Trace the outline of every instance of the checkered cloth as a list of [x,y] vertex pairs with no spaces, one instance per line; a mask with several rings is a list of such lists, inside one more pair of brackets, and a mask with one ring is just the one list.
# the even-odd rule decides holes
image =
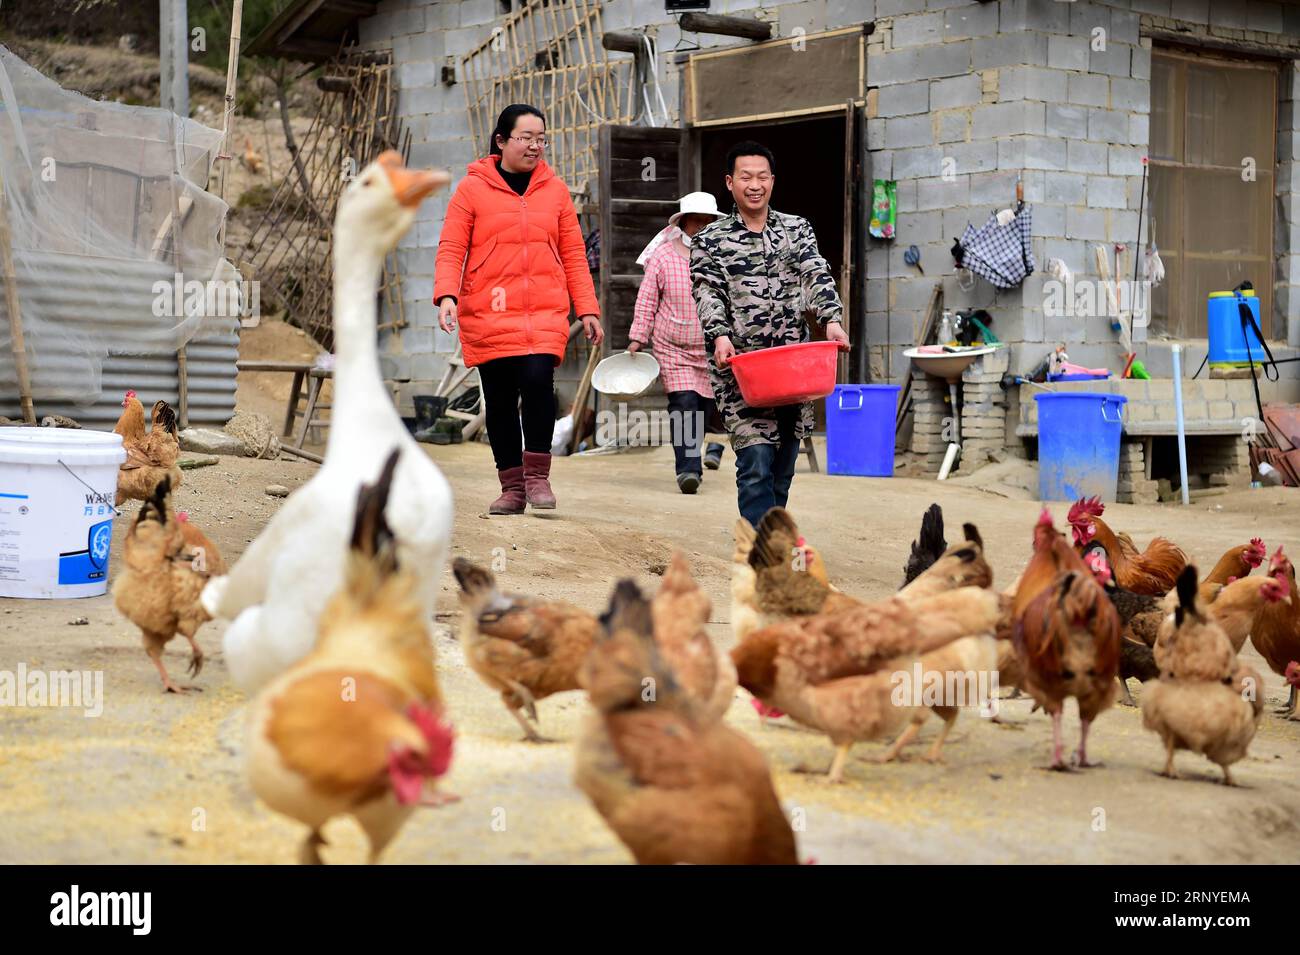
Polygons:
[[1019,286],[1036,268],[1031,246],[1031,207],[1025,204],[1012,221],[1005,226],[999,225],[995,214],[978,230],[969,224],[953,251],[957,264],[984,278],[997,287],[1010,289]]
[[651,255],[645,265],[645,276],[640,286],[634,309],[634,319],[629,334],[630,339],[649,345],[660,365],[664,391],[693,391],[705,397],[714,397],[709,381],[708,364],[703,332],[693,298],[689,262],[674,246],[674,242],[663,242]]

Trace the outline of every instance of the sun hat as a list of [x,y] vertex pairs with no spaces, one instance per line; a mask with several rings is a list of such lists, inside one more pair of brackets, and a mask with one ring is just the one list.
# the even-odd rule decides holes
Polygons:
[[708,215],[719,219],[723,215],[718,209],[716,199],[713,194],[706,192],[693,192],[682,197],[679,201],[679,211],[670,216],[668,220],[668,225],[675,225],[685,215],[693,214]]
[[667,226],[654,236],[637,258],[637,264],[644,267],[652,254],[660,245],[674,237],[679,230],[678,222],[684,215],[697,214],[720,218],[724,215],[718,209],[715,197],[709,192],[693,192],[682,197],[679,201],[679,211],[669,217]]

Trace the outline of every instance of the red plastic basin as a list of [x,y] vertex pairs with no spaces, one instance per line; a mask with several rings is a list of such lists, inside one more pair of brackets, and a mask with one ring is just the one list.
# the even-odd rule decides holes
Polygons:
[[833,392],[836,381],[836,365],[840,344],[832,341],[817,341],[775,347],[737,354],[729,361],[744,400],[751,407],[762,408],[800,403],[827,396]]

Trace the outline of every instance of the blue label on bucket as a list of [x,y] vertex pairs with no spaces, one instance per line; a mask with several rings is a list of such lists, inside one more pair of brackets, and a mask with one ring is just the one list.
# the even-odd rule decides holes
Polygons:
[[86,584],[102,580],[106,578],[112,531],[112,519],[91,526],[88,533],[87,548],[80,551],[60,554],[58,584],[63,585]]

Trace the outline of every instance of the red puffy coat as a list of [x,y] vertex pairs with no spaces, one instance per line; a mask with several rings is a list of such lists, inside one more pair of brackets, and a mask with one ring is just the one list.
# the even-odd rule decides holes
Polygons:
[[449,294],[457,298],[459,330],[465,364],[473,367],[495,358],[547,352],[562,361],[568,338],[571,298],[577,315],[600,314],[586,256],[583,237],[567,186],[543,160],[537,163],[523,197],[509,187],[495,168],[501,157],[493,155],[473,162],[452,196],[442,229],[436,259],[434,302]]

